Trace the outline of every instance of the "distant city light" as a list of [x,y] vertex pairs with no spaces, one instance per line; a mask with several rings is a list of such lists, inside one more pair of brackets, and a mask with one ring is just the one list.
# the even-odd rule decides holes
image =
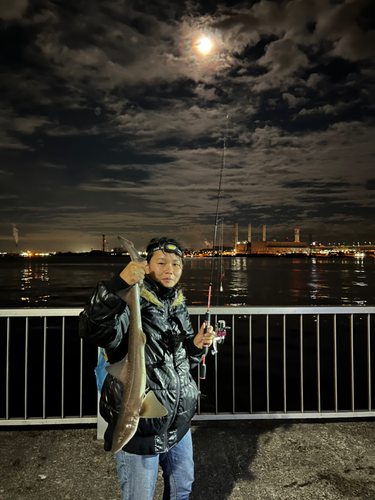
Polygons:
[[34,257],[32,256],[43,257],[50,256],[51,254],[50,252],[46,253],[38,252],[32,252],[29,250],[25,251],[21,251],[19,255],[22,257]]

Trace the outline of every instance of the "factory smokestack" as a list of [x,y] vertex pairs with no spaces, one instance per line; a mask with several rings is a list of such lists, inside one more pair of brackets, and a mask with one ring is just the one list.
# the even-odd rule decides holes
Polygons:
[[294,229],[295,237],[294,241],[295,243],[300,242],[300,229]]
[[235,223],[235,230],[234,247],[236,253],[236,251],[238,240],[238,223]]
[[263,240],[264,242],[267,241],[266,238],[266,226],[264,223],[263,228]]
[[105,233],[103,233],[102,236],[102,251],[105,252],[106,250],[106,246],[107,242],[105,238]]
[[14,224],[12,225],[13,227],[13,235],[16,247],[16,253],[18,250],[18,240],[19,242],[18,234],[18,230]]
[[251,242],[251,224],[248,224],[248,242]]

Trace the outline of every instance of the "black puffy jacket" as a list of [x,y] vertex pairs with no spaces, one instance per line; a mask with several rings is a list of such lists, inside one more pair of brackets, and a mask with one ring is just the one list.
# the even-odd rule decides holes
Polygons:
[[[140,417],[137,432],[123,449],[131,453],[140,454],[152,454],[166,452],[182,438],[190,427],[191,420],[195,413],[198,395],[197,386],[190,373],[191,369],[199,363],[202,357],[202,350],[196,347],[193,342],[194,334],[182,292],[177,289],[160,286],[146,275],[142,294],[141,309],[143,330],[146,336],[145,355],[146,363],[147,385],[155,394],[169,413],[164,417],[151,419]],[[117,294],[130,287],[116,274],[109,282],[99,282],[84,310],[80,315],[80,337],[87,339],[105,349],[110,363],[121,360],[126,354],[128,345],[129,310],[126,304]],[[114,430],[121,404],[122,392],[122,384],[108,373],[104,383],[101,394],[100,413],[109,425],[105,433],[105,449],[110,450]]]

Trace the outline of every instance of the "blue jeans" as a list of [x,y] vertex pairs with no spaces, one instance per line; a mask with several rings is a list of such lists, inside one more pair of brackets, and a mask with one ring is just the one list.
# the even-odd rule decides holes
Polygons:
[[115,455],[117,463],[117,471],[120,479],[121,487],[123,494],[122,500],[152,500],[154,494],[159,462],[163,471],[164,485],[164,491],[163,500],[188,500],[194,478],[194,466],[191,434],[190,429],[180,442],[166,453],[151,455],[139,455],[131,454],[121,450]]

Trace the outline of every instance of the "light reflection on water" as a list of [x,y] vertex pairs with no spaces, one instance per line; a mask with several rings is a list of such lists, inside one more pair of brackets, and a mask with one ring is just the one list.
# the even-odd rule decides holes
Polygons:
[[[224,291],[220,294],[216,288],[211,303],[213,305],[360,305],[374,304],[375,282],[374,284],[375,259],[368,258],[360,261],[355,259],[277,258],[233,258],[224,260],[225,278],[223,285]],[[199,267],[199,261],[195,261],[192,266],[186,263],[183,277],[187,302],[193,304],[204,304],[206,300],[199,297],[199,290],[208,290],[208,279]],[[210,265],[208,260],[204,266],[209,269]],[[192,281],[191,276],[194,276],[194,287],[191,287]]]
[[240,258],[234,258],[230,260],[231,272],[231,279],[228,285],[231,300],[230,304],[226,303],[223,305],[242,306],[246,305],[247,292],[249,285],[249,279],[247,263],[248,263],[248,259]]
[[322,261],[312,257],[311,261],[311,265],[310,280],[308,286],[311,288],[310,293],[310,297],[313,302],[319,300],[324,300],[329,298],[329,295],[327,294],[329,286],[325,283],[325,275],[324,270],[321,265]]
[[[48,272],[48,263],[40,262],[35,262],[34,269],[30,259],[25,259],[25,265],[21,274],[21,284],[20,288],[24,295],[20,297],[22,301],[28,304],[33,304],[39,305],[39,303],[48,303],[49,294],[32,293],[36,290],[40,291],[48,286],[49,279]],[[45,282],[40,284],[35,282]]]
[[[297,305],[373,305],[375,301],[375,259],[367,258],[360,260],[355,259],[277,258],[237,258],[224,258],[223,265],[224,276],[222,293],[218,291],[221,271],[219,260],[215,260],[213,291],[211,305],[255,305],[280,306]],[[126,264],[127,260],[107,259],[86,261],[67,257],[64,259],[21,259],[5,263],[0,260],[0,307],[83,307],[99,280],[109,280],[113,274],[119,272]],[[206,305],[211,272],[211,259],[186,259],[181,283],[188,305]]]
[[[311,278],[310,283],[311,289],[310,296],[313,301],[321,299],[326,300],[328,304],[331,300],[336,301],[335,294],[340,290],[339,298],[342,305],[366,305],[371,297],[365,298],[361,292],[359,292],[357,287],[369,287],[365,270],[365,261],[356,259],[342,259],[340,263],[340,267],[338,267],[338,261],[330,261],[311,259]],[[333,268],[329,268],[330,264]]]

